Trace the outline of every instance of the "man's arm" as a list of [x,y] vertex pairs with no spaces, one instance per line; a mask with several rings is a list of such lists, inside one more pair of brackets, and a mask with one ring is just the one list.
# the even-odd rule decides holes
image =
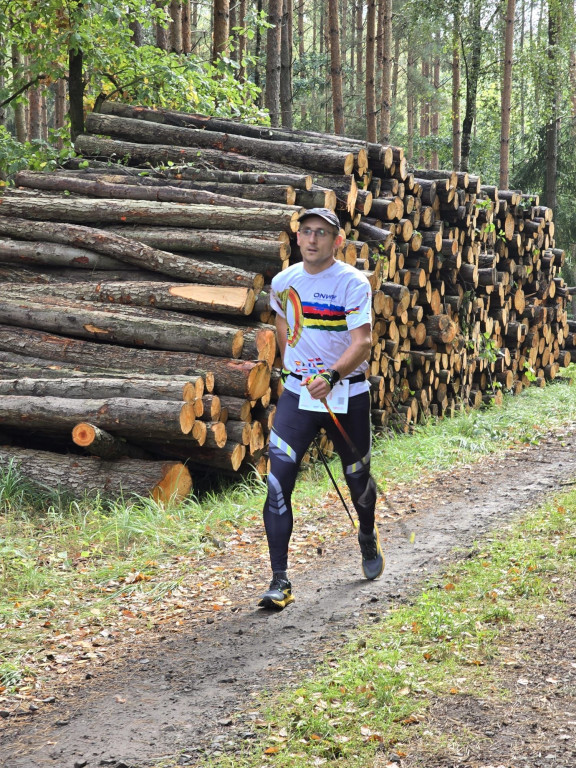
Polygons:
[[[353,371],[363,362],[369,358],[371,347],[371,327],[369,323],[350,330],[351,344],[334,364],[332,368],[336,370],[340,373],[341,378],[344,378]],[[320,377],[316,377],[307,385],[311,396],[315,399],[319,399],[327,396],[330,391],[330,387],[328,383]]]

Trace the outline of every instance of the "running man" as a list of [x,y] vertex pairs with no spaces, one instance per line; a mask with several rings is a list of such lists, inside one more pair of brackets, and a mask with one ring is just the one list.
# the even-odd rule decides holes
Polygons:
[[[375,522],[376,485],[370,474],[371,429],[369,383],[365,377],[371,346],[371,287],[365,275],[354,267],[336,260],[334,255],[343,240],[337,215],[329,209],[313,208],[301,214],[297,238],[303,261],[279,273],[272,279],[271,306],[276,312],[276,330],[286,378],[284,390],[280,396],[269,441],[270,467],[267,483],[268,491],[263,513],[273,577],[269,588],[261,597],[259,605],[266,608],[283,608],[294,601],[291,583],[287,576],[288,551],[293,525],[291,498],[300,464],[305,452],[321,427],[326,430],[341,460],[344,474],[359,521],[358,537],[364,574],[367,579],[377,579],[385,567]],[[349,438],[350,446],[337,427],[324,402],[327,402]]]

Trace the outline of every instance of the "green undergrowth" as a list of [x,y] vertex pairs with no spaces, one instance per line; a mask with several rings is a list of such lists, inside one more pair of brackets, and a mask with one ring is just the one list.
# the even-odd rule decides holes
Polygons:
[[[34,639],[34,619],[49,614],[54,626],[59,621],[81,621],[87,610],[96,611],[105,619],[106,613],[115,614],[117,595],[129,589],[155,601],[178,585],[191,569],[201,569],[208,556],[224,546],[228,536],[241,528],[259,525],[266,484],[255,477],[192,497],[180,505],[160,505],[147,498],[111,501],[95,496],[75,501],[64,494],[39,489],[26,482],[12,466],[0,469],[0,652],[11,665]],[[530,388],[517,397],[506,397],[502,407],[457,414],[455,418],[419,425],[411,435],[387,435],[376,438],[373,451],[373,472],[383,490],[401,482],[409,482],[418,476],[477,461],[490,454],[513,446],[537,443],[546,434],[576,420],[576,389],[567,377],[542,389]],[[322,497],[333,488],[321,463],[300,474],[294,496],[300,521],[313,520]],[[342,487],[343,483],[336,460],[332,467]],[[117,591],[109,585],[121,584]]]
[[264,765],[287,768],[324,764],[352,768],[387,765],[393,752],[396,760],[410,754],[410,740],[424,730],[428,708],[435,698],[465,695],[483,698],[505,696],[498,683],[498,670],[502,660],[502,643],[510,627],[525,626],[546,616],[559,615],[572,604],[564,596],[572,593],[574,557],[576,553],[576,490],[544,505],[521,522],[483,540],[472,554],[451,564],[445,572],[429,578],[413,601],[374,616],[372,623],[354,632],[354,638],[345,646],[328,653],[314,677],[281,694],[262,698],[258,715],[251,716],[260,733],[259,740],[239,753],[214,755],[204,764],[228,768],[259,768]]

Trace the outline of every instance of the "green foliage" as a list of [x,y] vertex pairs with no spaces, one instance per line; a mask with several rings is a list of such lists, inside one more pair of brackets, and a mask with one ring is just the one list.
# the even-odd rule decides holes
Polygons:
[[58,149],[56,145],[37,140],[21,143],[16,140],[5,127],[0,125],[0,168],[7,178],[22,169],[41,170],[53,170],[65,160],[75,154],[69,141],[65,136],[65,131],[52,132],[53,139],[60,138],[64,143],[63,149]]
[[[69,51],[82,51],[85,81],[85,109],[92,109],[98,97],[120,98],[150,106],[167,107],[267,123],[267,115],[256,105],[259,89],[250,81],[240,82],[237,75],[239,64],[229,58],[221,58],[215,65],[196,56],[168,53],[152,44],[152,23],[156,21],[168,24],[167,3],[151,5],[144,0],[127,0],[121,8],[112,0],[75,0],[65,5],[58,0],[37,4],[22,4],[14,0],[0,0],[0,37],[8,47],[14,42],[23,56],[28,56],[30,64],[13,72],[9,58],[0,58],[0,75],[4,75],[4,84],[0,91],[0,102],[9,99],[35,77],[41,77],[41,83],[48,87],[59,78],[67,76]],[[137,46],[132,41],[131,21],[139,21],[144,25],[148,44]],[[2,137],[3,151],[11,170],[19,169],[13,158],[14,148],[9,146],[6,137]],[[37,147],[25,147],[24,157],[37,155]],[[24,101],[27,96],[25,91],[10,104]],[[39,167],[42,159],[30,161],[33,167]],[[250,56],[246,56],[245,64],[255,63]],[[259,18],[257,24],[266,26],[266,22]],[[50,156],[43,167],[49,167]]]

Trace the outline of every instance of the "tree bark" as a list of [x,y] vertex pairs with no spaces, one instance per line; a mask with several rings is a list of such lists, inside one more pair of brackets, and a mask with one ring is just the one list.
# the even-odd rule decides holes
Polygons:
[[[234,152],[227,152],[206,148],[202,149],[167,145],[144,144],[101,138],[90,135],[82,135],[77,138],[74,145],[76,151],[83,156],[111,159],[127,158],[133,163],[140,164],[163,165],[171,163],[178,165],[189,163],[197,166],[208,165],[215,169],[256,173],[278,172],[282,173],[293,172],[300,173],[300,168],[287,166],[280,161],[276,162],[267,161]],[[342,173],[341,167],[337,172]]]
[[452,51],[452,82],[451,86],[452,92],[452,112],[451,116],[452,132],[452,166],[455,170],[460,167],[460,145],[461,139],[460,116],[460,8],[459,4],[460,0],[453,0],[452,6],[453,10]]
[[184,54],[189,54],[192,49],[191,30],[192,26],[191,9],[191,0],[183,0],[182,5],[182,50]]
[[415,159],[414,158],[415,112],[414,79],[413,71],[414,73],[415,59],[410,40],[408,40],[407,64],[406,83],[406,108],[407,130],[407,138],[406,155],[411,160]]
[[[27,133],[25,115],[24,102],[19,102],[14,105],[14,112],[15,130],[16,138],[20,143],[24,143],[27,139]],[[16,43],[13,43],[11,47],[11,57],[12,79],[13,83],[17,84],[22,79],[24,63],[22,55]]]
[[557,204],[558,175],[558,161],[559,111],[559,87],[557,71],[559,58],[558,51],[559,38],[561,29],[561,10],[558,4],[549,0],[548,27],[548,44],[547,48],[548,68],[547,84],[548,118],[545,131],[546,141],[546,158],[544,187],[546,205],[550,208],[555,209]]
[[31,87],[28,92],[29,116],[29,121],[28,136],[30,141],[39,141],[41,138],[41,102],[40,87]]
[[4,264],[33,264],[53,266],[69,266],[84,269],[121,269],[125,266],[122,262],[85,249],[38,241],[28,242],[1,238],[0,243],[0,262]]
[[282,14],[282,0],[268,0],[268,22],[271,26],[267,29],[266,64],[265,105],[270,115],[270,121],[272,126],[280,125],[280,84],[281,62],[281,36]]
[[126,237],[163,250],[191,253],[224,253],[283,262],[289,259],[291,250],[286,233],[280,232],[275,236],[274,232],[209,230],[192,230],[184,228],[144,227],[107,227],[105,231]]
[[84,92],[85,86],[83,72],[83,52],[81,48],[69,49],[68,62],[68,67],[69,71],[68,80],[69,101],[70,133],[73,142],[84,130]]
[[[248,194],[243,198],[239,195],[215,192],[204,189],[179,188],[168,185],[155,186],[147,185],[142,186],[112,183],[88,178],[72,178],[68,176],[28,171],[20,171],[15,178],[15,184],[22,187],[61,192],[71,192],[87,196],[108,199],[139,200],[206,205],[216,205],[243,208],[267,208],[276,209],[291,204],[288,200],[288,192],[285,187],[282,195],[269,188],[269,195],[259,187],[251,200]],[[236,193],[250,192],[243,184],[241,189],[235,188]]]
[[340,35],[338,13],[338,0],[328,0],[329,31],[331,68],[332,100],[334,127],[334,132],[341,135],[345,135],[344,107],[343,100],[342,75],[342,66],[340,48]]
[[[425,139],[429,136],[430,130],[430,103],[428,95],[426,93],[422,96],[420,108],[420,144],[419,165],[428,168],[427,157],[428,154],[425,148]],[[421,60],[421,79],[424,84],[427,92],[429,88],[429,78],[430,70],[429,63],[426,52],[425,52]]]
[[154,144],[164,141],[168,145],[197,147],[245,154],[249,156],[282,164],[293,165],[318,171],[336,173],[351,173],[355,158],[345,149],[325,149],[322,145],[300,142],[271,141],[190,128],[182,128],[150,123],[144,121],[91,112],[87,120],[87,129],[93,133],[103,133],[116,137],[132,140],[136,139]]
[[107,461],[111,461],[125,457],[141,460],[148,460],[152,458],[151,454],[137,446],[129,443],[123,438],[115,436],[96,426],[82,421],[72,429],[72,440],[78,446],[83,448],[89,453]]
[[[363,11],[364,3],[360,0],[356,0],[355,4],[356,14],[355,22],[356,30],[356,58],[355,81],[355,89],[357,94],[361,94],[364,81],[364,32]],[[361,116],[361,101],[358,97],[357,102],[357,117]]]
[[293,110],[292,79],[293,57],[292,51],[293,43],[293,0],[283,0],[281,31],[280,72],[280,103],[281,125],[287,128],[292,128],[293,122]]
[[182,53],[183,48],[182,35],[182,0],[171,0],[169,10],[171,20],[170,31],[170,46],[172,51],[176,53]]
[[7,395],[0,399],[0,425],[15,427],[26,430],[48,430],[53,433],[68,433],[81,421],[89,422],[112,433],[136,439],[160,439],[181,438],[184,434],[182,429],[180,415],[185,403],[173,401],[151,400],[115,397],[103,399],[75,399],[47,396],[41,397],[18,395]]
[[[55,286],[35,286],[30,292],[23,289],[10,291],[6,284],[0,299],[0,321],[14,325],[111,343],[154,349],[208,353],[220,357],[239,359],[244,345],[244,332],[238,327],[215,321],[166,310],[135,306],[112,307],[98,302],[68,298],[69,294],[78,294],[74,284],[60,284],[59,293],[55,295]],[[257,342],[268,350],[272,331],[262,331]],[[258,346],[250,356],[258,360]]]
[[39,397],[55,397],[75,399],[107,399],[113,397],[122,397],[132,399],[157,400],[183,402],[185,387],[194,392],[195,398],[202,389],[202,380],[199,376],[187,382],[158,378],[143,379],[133,378],[100,378],[87,376],[51,378],[26,378],[0,379],[0,395],[19,395]]
[[[56,83],[55,89],[54,108],[54,127],[56,131],[60,131],[64,128],[66,119],[67,82],[64,78],[60,78]],[[61,136],[56,139],[56,144],[59,150],[63,148],[63,140]]]
[[[270,141],[285,141],[320,145],[325,148],[345,148],[349,150],[366,146],[366,142],[359,139],[316,131],[254,125],[235,121],[230,119],[211,117],[165,109],[158,110],[139,106],[134,106],[118,102],[106,101],[101,105],[99,114],[136,119],[167,126],[195,128],[206,131]],[[381,145],[375,143],[374,151]]]
[[226,54],[228,50],[229,24],[229,17],[230,11],[229,0],[214,0],[213,7],[213,33],[212,62],[216,64],[222,54]]
[[433,59],[432,66],[432,74],[433,96],[431,108],[430,126],[431,134],[434,138],[434,142],[432,147],[430,168],[435,170],[439,169],[438,137],[439,125],[439,119],[438,104],[440,89],[440,57],[439,53],[442,41],[440,33],[438,31],[435,36],[436,48]]
[[89,369],[88,361],[97,361],[96,368],[122,373],[129,370],[134,374],[139,373],[161,375],[207,376],[214,377],[214,392],[219,395],[225,394],[256,400],[264,395],[269,386],[270,374],[268,365],[263,362],[232,360],[206,355],[178,352],[128,348],[116,345],[97,343],[54,335],[28,329],[0,326],[0,350],[19,353],[25,352],[27,357],[85,366]]
[[[189,282],[197,282],[210,285],[218,284],[242,286],[261,290],[264,281],[262,275],[233,269],[220,265],[216,268],[212,261],[208,264],[200,261],[157,250],[124,237],[89,227],[45,221],[40,222],[15,218],[15,210],[30,216],[40,215],[48,219],[46,205],[40,210],[32,204],[31,207],[8,205],[10,199],[6,198],[1,203],[0,211],[8,213],[8,217],[0,216],[0,234],[34,240],[39,237],[43,237],[45,241],[75,246],[83,246],[89,249],[148,270],[185,279]],[[66,218],[66,202],[51,208],[52,219]],[[114,201],[100,203],[108,211]],[[76,218],[85,220],[81,205]],[[68,216],[74,215],[68,212]]]
[[366,35],[366,75],[365,82],[366,104],[366,121],[367,125],[366,136],[368,142],[377,142],[377,131],[375,85],[375,48],[376,26],[376,0],[368,0],[367,6]]
[[504,65],[502,77],[501,110],[500,155],[499,186],[505,190],[509,187],[509,166],[510,132],[511,103],[514,32],[515,0],[507,0],[505,23]]
[[101,167],[59,170],[57,175],[75,178],[91,178],[98,180],[123,184],[142,186],[176,186],[184,188],[194,188],[195,184],[212,183],[217,192],[219,184],[229,184],[253,186],[290,186],[296,189],[309,190],[312,186],[312,176],[308,174],[274,173],[254,173],[238,171],[215,170],[187,167],[170,168],[168,177],[162,172],[155,173],[151,172],[149,176],[139,176],[141,169],[124,167],[120,168],[110,166],[105,169]]
[[472,5],[470,22],[472,38],[472,47],[469,58],[466,62],[466,87],[465,110],[462,132],[460,171],[469,171],[470,153],[471,149],[472,131],[476,116],[476,102],[481,63],[482,43],[481,12],[482,4],[479,0],[473,0]]
[[382,143],[387,145],[390,141],[392,98],[392,93],[391,89],[392,77],[393,54],[392,47],[392,0],[382,0],[382,31],[383,35],[382,46],[382,88],[381,125],[380,134]]
[[[54,380],[64,378],[68,379],[73,378],[77,380],[88,379],[115,379],[119,382],[133,381],[144,384],[145,388],[149,386],[153,388],[158,383],[163,384],[167,377],[153,373],[132,372],[128,373],[119,371],[102,370],[87,364],[82,368],[77,366],[48,361],[37,358],[33,358],[11,352],[0,351],[0,377],[5,380],[17,380],[22,378]],[[181,385],[183,393],[187,393],[185,400],[200,398],[207,392],[212,392],[214,383],[213,374],[188,376],[171,373],[169,381],[173,384],[178,381]],[[147,397],[143,399],[155,399],[155,397]],[[126,396],[123,390],[120,395]],[[111,395],[107,391],[106,396]]]
[[111,463],[95,457],[84,457],[56,454],[48,452],[5,447],[0,450],[0,463],[6,465],[13,461],[23,476],[38,484],[40,488],[62,488],[80,497],[95,492],[111,497],[136,494],[140,496],[151,496],[157,501],[163,503],[170,501],[177,503],[181,501],[190,493],[192,482],[190,474],[185,465],[178,462],[144,461],[126,458]]
[[254,291],[248,288],[229,286],[214,286],[210,285],[145,281],[137,282],[122,281],[118,282],[102,282],[96,283],[85,283],[79,282],[58,284],[52,283],[49,288],[57,295],[68,296],[86,301],[100,302],[108,304],[126,304],[131,306],[152,307],[164,310],[245,316],[251,314],[255,300]]

